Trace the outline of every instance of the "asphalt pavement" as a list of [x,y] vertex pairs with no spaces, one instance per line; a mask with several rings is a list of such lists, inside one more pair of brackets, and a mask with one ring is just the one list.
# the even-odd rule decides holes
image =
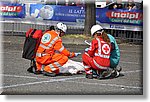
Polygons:
[[[2,94],[5,95],[21,94],[25,95],[36,94],[44,94],[65,95],[78,95],[76,94],[85,95],[118,95],[142,95],[143,93],[143,62],[142,64],[143,58],[143,47],[144,46],[140,45],[120,44],[121,58],[119,65],[120,67],[121,65],[123,69],[120,76],[118,78],[101,80],[93,79],[86,79],[84,74],[79,75],[65,76],[47,77],[49,76],[37,75],[33,74],[26,71],[30,64],[30,61],[22,58],[22,50],[25,37],[15,36],[3,36],[2,45],[3,43],[3,48],[1,54],[3,57],[3,66],[2,70],[3,70],[0,74],[3,79],[3,84],[4,85],[0,86],[0,90],[3,90]],[[83,41],[73,40],[78,44],[72,43],[73,42],[65,40],[64,46],[69,50],[75,52],[79,52],[83,53],[85,48],[89,47],[83,43]],[[79,56],[71,59],[77,61],[82,61],[81,55]]]

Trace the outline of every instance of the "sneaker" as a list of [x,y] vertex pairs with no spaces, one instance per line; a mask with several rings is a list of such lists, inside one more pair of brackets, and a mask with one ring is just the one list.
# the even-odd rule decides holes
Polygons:
[[53,77],[57,76],[56,75],[56,73],[43,71],[43,73],[42,71],[43,75]]
[[90,70],[86,72],[86,78],[91,79],[93,79],[93,75],[92,70]]
[[123,71],[122,70],[122,67],[121,66],[116,68],[115,69],[119,72]]
[[93,79],[93,75],[91,74],[86,74],[86,78],[91,79]]
[[111,74],[111,78],[115,78],[119,77],[120,73],[119,71],[114,69]]
[[112,73],[112,69],[108,68],[107,70],[104,70],[100,72],[98,79],[106,79],[110,77]]
[[93,78],[98,78],[99,77],[99,73],[98,75],[97,70],[92,70]]

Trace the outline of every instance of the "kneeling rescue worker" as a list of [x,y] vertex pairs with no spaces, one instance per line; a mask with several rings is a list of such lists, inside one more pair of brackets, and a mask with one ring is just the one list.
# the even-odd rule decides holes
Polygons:
[[42,37],[41,41],[36,54],[36,70],[37,72],[40,71],[45,75],[48,76],[53,76],[51,77],[55,76],[63,71],[65,69],[62,66],[68,61],[68,57],[70,58],[78,56],[81,53],[76,53],[68,51],[64,46],[63,46],[61,37],[66,33],[67,27],[66,25],[60,22],[60,23],[57,24],[57,26],[56,30],[53,30],[45,32],[43,36]]
[[99,25],[93,25],[91,29],[91,34],[94,38],[91,43],[90,47],[85,49],[85,53],[82,56],[83,62],[85,69],[86,74],[86,78],[92,79],[93,78],[103,79],[104,78],[116,77],[118,76],[120,71],[121,71],[121,68],[119,69],[116,68],[119,62],[120,58],[120,52],[117,44],[114,38],[114,37],[109,34],[105,33],[104,29]]

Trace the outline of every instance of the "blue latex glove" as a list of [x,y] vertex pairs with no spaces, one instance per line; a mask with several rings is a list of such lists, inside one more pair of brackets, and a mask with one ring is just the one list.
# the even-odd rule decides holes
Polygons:
[[87,48],[86,47],[85,52],[88,52],[89,48]]
[[77,53],[75,53],[75,57],[76,57],[82,53],[79,52]]

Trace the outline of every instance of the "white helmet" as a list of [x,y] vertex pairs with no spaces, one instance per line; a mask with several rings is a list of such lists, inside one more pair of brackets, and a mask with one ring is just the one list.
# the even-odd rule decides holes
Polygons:
[[60,22],[58,23],[57,24],[57,28],[63,31],[64,32],[66,32],[67,28],[68,27],[64,24]]
[[91,34],[93,37],[94,33],[96,33],[97,31],[101,31],[102,33],[103,29],[100,25],[93,25],[91,29]]

